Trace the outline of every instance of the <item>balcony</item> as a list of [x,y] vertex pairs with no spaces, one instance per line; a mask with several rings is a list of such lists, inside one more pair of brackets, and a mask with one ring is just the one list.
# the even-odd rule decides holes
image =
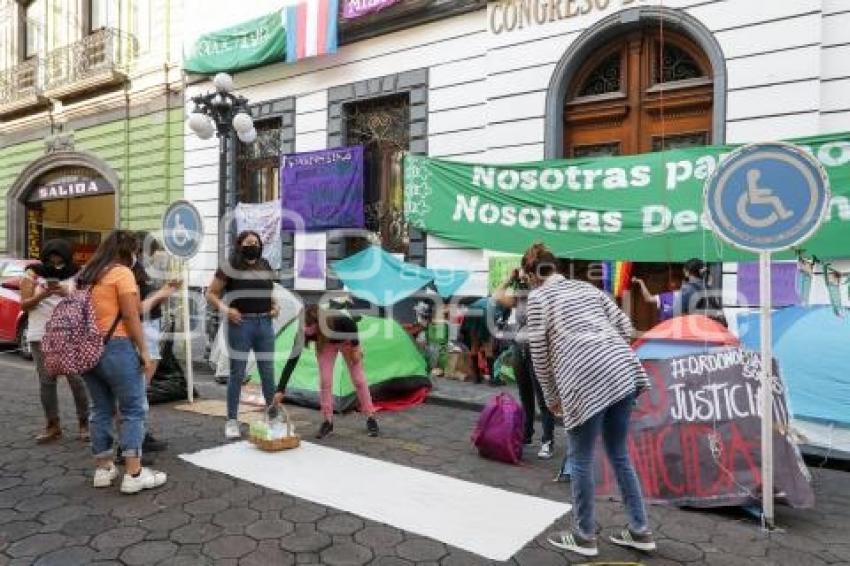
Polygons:
[[134,37],[110,28],[106,28],[94,32],[81,40],[49,52],[45,59],[45,75],[44,96],[53,99],[62,99],[96,90],[118,85],[126,81],[129,68],[137,53],[137,42]]
[[42,92],[44,63],[35,57],[14,67],[0,72],[0,116],[16,113],[44,103],[45,99]]

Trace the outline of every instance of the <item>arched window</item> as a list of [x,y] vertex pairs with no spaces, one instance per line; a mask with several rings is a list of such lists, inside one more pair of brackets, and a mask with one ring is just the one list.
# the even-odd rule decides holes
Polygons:
[[568,89],[564,115],[564,157],[585,157],[634,154],[710,143],[712,131],[713,81],[711,66],[706,56],[694,42],[682,35],[654,28],[627,34],[610,43],[587,60],[576,75]]

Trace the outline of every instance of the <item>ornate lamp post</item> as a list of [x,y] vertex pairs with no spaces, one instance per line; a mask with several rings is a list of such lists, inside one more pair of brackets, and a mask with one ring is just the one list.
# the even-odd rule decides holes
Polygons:
[[[235,141],[232,134],[235,132],[240,141],[247,144],[253,143],[258,136],[247,105],[249,101],[244,97],[233,93],[233,79],[228,73],[218,73],[213,80],[215,91],[192,97],[194,108],[187,121],[189,127],[200,139],[207,140],[215,134],[219,137],[219,171],[218,214],[220,221],[224,220],[228,210],[235,206],[234,195],[227,193],[227,156]],[[220,263],[229,244],[227,236],[229,230],[219,227],[218,241]],[[232,177],[235,186],[236,181],[235,160],[234,155],[234,169]]]

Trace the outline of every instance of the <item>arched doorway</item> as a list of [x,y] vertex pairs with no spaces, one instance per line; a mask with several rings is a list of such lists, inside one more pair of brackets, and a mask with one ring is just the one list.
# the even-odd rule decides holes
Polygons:
[[[599,22],[574,42],[557,66],[547,97],[546,158],[578,158],[636,154],[723,142],[725,133],[725,61],[716,40],[703,25],[680,10],[652,7],[641,7],[622,11]],[[682,263],[667,262],[634,264],[634,275],[644,279],[653,295],[679,287],[682,276]],[[656,305],[643,300],[638,293],[627,293],[623,305],[639,330],[646,330],[658,322]],[[591,264],[578,267],[580,273],[602,273]]]
[[64,239],[72,243],[76,262],[84,263],[100,243],[102,236],[118,226],[118,177],[108,165],[90,154],[68,151],[63,151],[47,155],[29,165],[19,177],[7,193],[7,251],[15,257],[28,258],[38,257],[44,241],[54,238]]

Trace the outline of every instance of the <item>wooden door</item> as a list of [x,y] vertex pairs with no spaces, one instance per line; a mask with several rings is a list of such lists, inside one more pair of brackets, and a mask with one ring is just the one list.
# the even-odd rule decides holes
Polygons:
[[[564,158],[576,158],[627,155],[710,144],[712,131],[713,81],[709,61],[694,42],[681,35],[654,28],[628,34],[611,43],[586,61],[569,90],[564,113]],[[678,282],[682,264],[637,264],[634,270],[635,276],[644,276],[650,291],[656,294],[665,291]],[[630,311],[636,327],[642,331],[657,323],[656,310],[634,293],[623,302]]]

